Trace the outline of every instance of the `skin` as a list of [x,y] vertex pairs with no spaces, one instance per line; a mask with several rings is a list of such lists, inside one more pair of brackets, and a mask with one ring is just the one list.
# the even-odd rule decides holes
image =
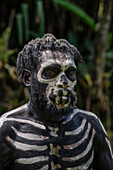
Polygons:
[[[44,122],[57,123],[58,123],[58,120],[62,118],[65,114],[66,110],[68,110],[68,113],[72,113],[71,112],[74,108],[74,106],[76,102],[76,91],[75,93],[74,88],[76,85],[76,66],[75,66],[73,58],[68,54],[69,55],[56,51],[58,52],[52,52],[51,50],[47,50],[42,52],[41,60],[39,64],[37,66],[37,70],[31,74],[30,74],[26,70],[25,74],[28,75],[23,77],[23,81],[27,87],[28,86],[29,86],[30,96],[29,110],[32,111],[33,116],[37,119]],[[60,102],[59,90],[64,91],[61,93],[64,93],[64,97],[62,99],[62,105]],[[43,109],[39,106],[38,102],[43,103]],[[52,114],[51,114],[49,109],[47,108],[52,106],[53,110],[54,111],[51,110]],[[40,100],[42,101],[38,101],[38,97],[39,99],[38,93],[40,93]],[[34,94],[36,97],[37,92],[37,96],[34,102]],[[54,98],[56,95],[55,101],[53,101],[52,97]],[[54,89],[54,93],[52,95],[52,89]],[[65,94],[69,93],[70,97]],[[45,107],[43,101],[43,99],[45,103]],[[35,90],[35,94],[34,93],[34,88]],[[67,98],[67,102],[65,101]],[[44,110],[43,112],[41,111]]]
[[[76,147],[80,145],[82,140],[85,141],[89,140],[91,142],[84,143],[83,148],[86,143],[89,149],[91,148],[92,156],[89,165],[86,157],[86,163],[80,163],[79,169],[83,170],[86,168],[87,170],[93,168],[93,170],[113,170],[113,161],[110,144],[105,131],[101,123],[97,117],[93,113],[80,110],[76,106],[76,94],[75,87],[77,82],[76,79],[76,66],[73,57],[69,53],[65,53],[58,51],[45,50],[42,53],[40,60],[40,62],[36,64],[36,69],[29,70],[25,69],[23,73],[23,82],[28,88],[30,94],[30,98],[29,103],[3,115],[0,120],[0,162],[0,170],[19,170],[20,168],[25,170],[24,164],[26,160],[22,162],[24,168],[19,167],[18,163],[22,159],[16,159],[17,166],[13,163],[14,155],[18,156],[21,152],[17,154],[15,150],[8,146],[10,145],[19,149],[20,148],[25,151],[28,150],[32,150],[32,146],[33,147],[40,152],[49,147],[50,151],[49,152],[50,157],[54,160],[56,156],[56,164],[52,161],[45,165],[45,169],[48,169],[48,166],[51,166],[51,169],[65,169],[69,166],[72,166],[73,162],[77,160],[82,159],[83,155],[87,155],[87,151],[88,149],[84,149],[82,154],[78,152],[81,148],[75,151],[79,153],[76,157],[74,152]],[[17,139],[19,135],[23,135],[23,139],[26,138],[34,139],[34,142],[38,137],[38,140],[47,140],[47,143],[41,146],[37,144],[31,146],[31,143],[24,146],[24,145],[19,144]],[[37,166],[28,165],[27,168],[29,170],[37,170]],[[44,157],[39,157],[37,161],[41,162],[41,158],[48,160],[48,154]],[[87,123],[87,129],[85,133],[86,135],[82,134],[83,131],[85,127],[85,123]],[[34,135],[34,129],[39,127],[40,131],[35,131],[37,135]],[[12,140],[13,132],[17,135]],[[65,162],[63,165],[62,161],[57,162],[57,161],[61,159]],[[63,151],[62,146],[67,150]],[[73,167],[67,169],[74,169],[74,164]],[[33,125],[35,128],[29,128]],[[83,138],[79,139],[81,134]],[[91,137],[85,137],[90,136],[90,130],[91,132]],[[77,170],[76,166],[74,170]],[[75,138],[75,141],[72,140]],[[67,156],[71,154],[71,156]],[[28,124],[29,126],[25,125]]]

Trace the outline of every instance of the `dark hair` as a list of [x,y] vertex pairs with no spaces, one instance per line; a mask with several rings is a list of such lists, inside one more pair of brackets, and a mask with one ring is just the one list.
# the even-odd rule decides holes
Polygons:
[[35,63],[39,62],[41,54],[42,51],[45,50],[49,49],[53,51],[59,51],[67,53],[69,53],[74,56],[76,56],[79,60],[83,60],[82,59],[79,52],[76,47],[75,47],[69,43],[69,42],[64,39],[57,39],[51,34],[46,34],[41,38],[36,38],[35,40],[31,40],[28,44],[24,46],[23,50],[18,54],[17,63],[17,71],[21,76],[24,69],[26,69],[31,70]]

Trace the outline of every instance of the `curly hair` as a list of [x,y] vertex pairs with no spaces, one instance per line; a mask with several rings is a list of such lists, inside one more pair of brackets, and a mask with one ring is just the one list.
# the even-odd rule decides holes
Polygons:
[[56,39],[52,34],[48,33],[49,34],[45,34],[42,38],[36,38],[35,40],[31,40],[28,44],[24,46],[23,50],[18,54],[17,63],[17,71],[22,77],[22,73],[24,69],[26,69],[31,70],[34,66],[36,63],[40,61],[41,53],[44,50],[61,51],[59,52],[69,53],[73,56],[75,56],[81,61],[82,59],[79,52],[76,47],[75,47],[69,43],[69,42],[64,39]]

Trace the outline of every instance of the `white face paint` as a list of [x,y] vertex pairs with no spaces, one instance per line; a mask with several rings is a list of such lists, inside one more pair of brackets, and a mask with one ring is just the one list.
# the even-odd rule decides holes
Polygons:
[[[46,94],[48,102],[53,104],[58,108],[64,108],[68,107],[71,102],[72,96],[72,95],[76,95],[74,91],[74,88],[77,82],[76,81],[76,67],[72,58],[69,56],[63,53],[59,52],[55,52],[56,56],[53,56],[52,52],[49,50],[47,50],[42,53],[42,54],[40,66],[41,66],[37,74],[37,80],[40,82],[44,84],[48,84],[48,85],[46,89]],[[55,97],[54,100],[54,101],[50,99],[50,94],[51,94]]]

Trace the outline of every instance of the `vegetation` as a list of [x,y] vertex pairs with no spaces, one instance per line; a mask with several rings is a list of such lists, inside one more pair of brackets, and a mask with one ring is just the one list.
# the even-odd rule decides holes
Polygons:
[[16,0],[15,2],[7,0],[2,2],[0,8],[0,76],[1,85],[0,96],[0,114],[16,107],[24,103],[28,100],[28,94],[21,82],[17,77],[16,72],[16,62],[17,54],[28,41],[34,38],[42,36],[45,33],[50,32],[54,34],[57,38],[64,38],[77,47],[79,51],[80,51],[84,61],[83,63],[77,63],[78,67],[78,104],[80,108],[92,111],[100,117],[106,128],[111,138],[113,135],[113,98],[112,100],[113,92],[113,42],[113,27],[112,23],[113,13],[113,0],[86,0],[45,0],[33,0],[35,1],[28,0],[20,1]]

